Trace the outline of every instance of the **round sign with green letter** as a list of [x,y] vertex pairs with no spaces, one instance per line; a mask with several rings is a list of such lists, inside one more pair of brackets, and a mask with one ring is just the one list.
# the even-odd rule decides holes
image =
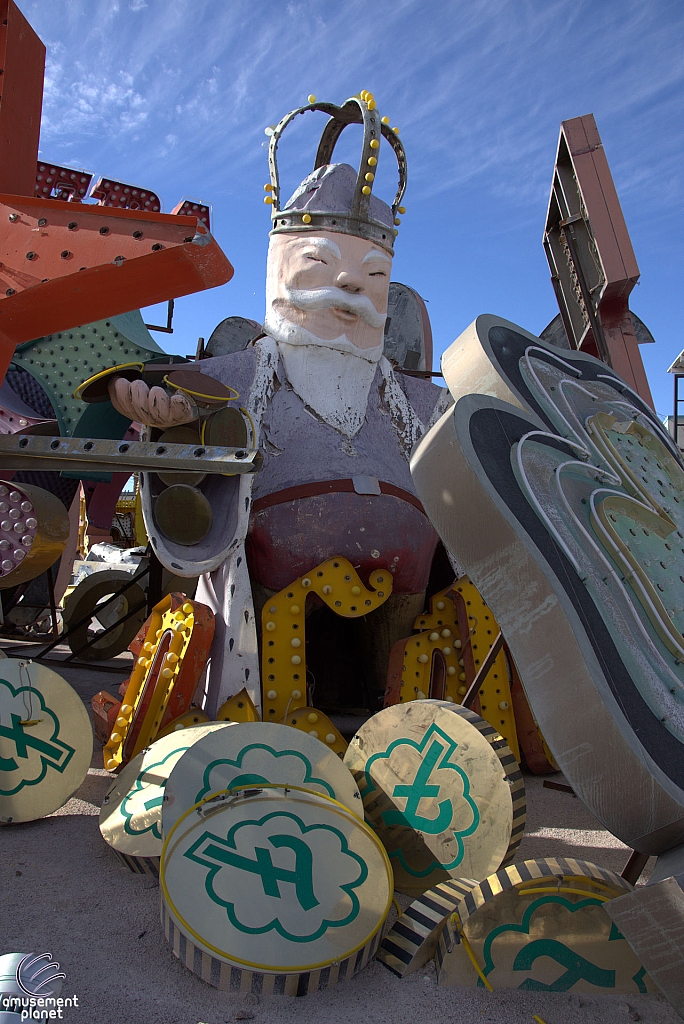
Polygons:
[[396,888],[410,895],[418,895],[451,877],[483,878],[513,858],[525,827],[525,790],[518,764],[502,737],[478,715],[453,703],[431,700],[419,700],[386,708],[367,721],[351,741],[345,759],[359,785],[366,815],[385,846],[392,862]]
[[100,814],[100,830],[104,839],[127,867],[139,873],[158,874],[158,862],[162,847],[162,811],[166,786],[173,768],[190,748],[208,734],[226,731],[236,727],[232,722],[209,722],[177,730],[158,740],[142,751],[124,767],[105,795]]
[[0,822],[7,824],[35,820],[50,814],[63,805],[81,785],[87,774],[93,751],[92,728],[85,706],[72,687],[57,673],[46,667],[27,660],[2,659],[0,671]]
[[339,801],[359,817],[363,817],[363,808],[358,788],[351,773],[332,750],[317,738],[289,726],[266,722],[236,723],[229,733],[206,734],[178,760],[168,780],[162,814],[164,834],[168,833],[181,815],[192,806],[212,793],[237,786],[283,783],[308,789]]
[[169,943],[189,968],[222,989],[239,983],[241,972],[261,975],[260,991],[299,994],[334,983],[357,972],[375,952],[392,899],[392,873],[386,853],[371,829],[338,801],[307,790],[282,785],[246,786],[242,790],[217,794],[202,801],[179,818],[166,839],[161,861],[162,919]]

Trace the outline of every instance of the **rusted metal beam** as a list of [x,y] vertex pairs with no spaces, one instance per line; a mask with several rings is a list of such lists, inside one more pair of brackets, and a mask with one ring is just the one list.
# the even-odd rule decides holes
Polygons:
[[499,632],[477,673],[462,700],[461,705],[468,708],[474,703],[475,699],[478,695],[482,683],[491,669],[503,646],[503,635]]
[[261,457],[259,451],[219,446],[80,438],[9,434],[0,436],[0,472],[26,470],[36,470],[108,472],[135,472],[141,470],[157,471],[162,468],[167,471],[201,472],[216,475],[249,473],[260,469]]
[[636,885],[639,878],[649,859],[649,855],[638,852],[633,850],[620,876],[632,885]]
[[0,0],[0,381],[4,376],[17,345],[49,334],[226,283],[233,276],[233,268],[208,230],[208,207],[188,202],[179,204],[174,215],[161,215],[159,199],[151,192],[102,178],[94,194],[105,205],[95,206],[81,203],[91,176],[44,162],[37,163],[46,48],[12,0]]
[[45,60],[45,46],[12,0],[0,0],[0,192],[30,196],[34,193],[39,140]]
[[0,374],[4,374],[16,346],[34,338],[225,283],[234,275],[232,265],[201,221],[196,218],[116,209],[29,197],[0,195]]

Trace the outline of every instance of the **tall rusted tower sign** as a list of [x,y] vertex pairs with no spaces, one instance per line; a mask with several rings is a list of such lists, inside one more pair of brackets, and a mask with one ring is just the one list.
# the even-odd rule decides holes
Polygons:
[[12,0],[0,0],[0,193],[33,196],[38,152],[46,48]]
[[593,114],[562,122],[544,237],[544,245],[561,314],[570,346],[597,356],[614,369],[649,404],[653,404],[629,310],[629,296],[640,274],[613,180]]

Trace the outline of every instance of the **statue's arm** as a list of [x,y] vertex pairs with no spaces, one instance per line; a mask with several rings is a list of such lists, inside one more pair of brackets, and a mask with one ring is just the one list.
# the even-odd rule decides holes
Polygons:
[[[180,392],[173,394],[158,386],[149,387],[143,380],[130,381],[115,375],[108,385],[109,397],[115,409],[130,420],[160,429],[165,429],[197,419],[198,410],[191,398]],[[234,389],[239,393],[238,405],[244,405],[251,386],[254,371],[255,357],[254,348],[210,359],[192,364],[192,368],[217,379]]]

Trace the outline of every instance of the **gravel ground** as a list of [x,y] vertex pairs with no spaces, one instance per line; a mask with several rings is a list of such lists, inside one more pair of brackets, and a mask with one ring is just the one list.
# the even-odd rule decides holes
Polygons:
[[[159,924],[159,889],[155,880],[125,871],[102,840],[98,828],[99,806],[112,776],[103,769],[98,743],[89,774],[76,796],[50,818],[0,829],[0,952],[50,950],[68,976],[62,995],[77,995],[80,1007],[65,1011],[65,1019],[76,1024],[216,1024],[250,1018],[257,1024],[343,1024],[414,1024],[423,1020],[435,1024],[532,1024],[535,1014],[547,1024],[627,1024],[634,1019],[649,1024],[675,1024],[681,1019],[661,996],[597,996],[437,988],[433,963],[402,982],[376,961],[348,983],[302,998],[241,996],[218,992],[187,971],[168,948]],[[545,789],[540,778],[527,775],[528,829],[517,859],[545,856],[572,856],[622,871],[628,855],[627,848],[602,828],[580,800],[566,793]],[[104,688],[114,693],[127,674],[128,659],[123,656],[111,665],[117,670],[107,674],[88,669],[52,666],[71,682],[89,707],[90,696]],[[640,882],[645,881],[654,861],[650,861]]]

